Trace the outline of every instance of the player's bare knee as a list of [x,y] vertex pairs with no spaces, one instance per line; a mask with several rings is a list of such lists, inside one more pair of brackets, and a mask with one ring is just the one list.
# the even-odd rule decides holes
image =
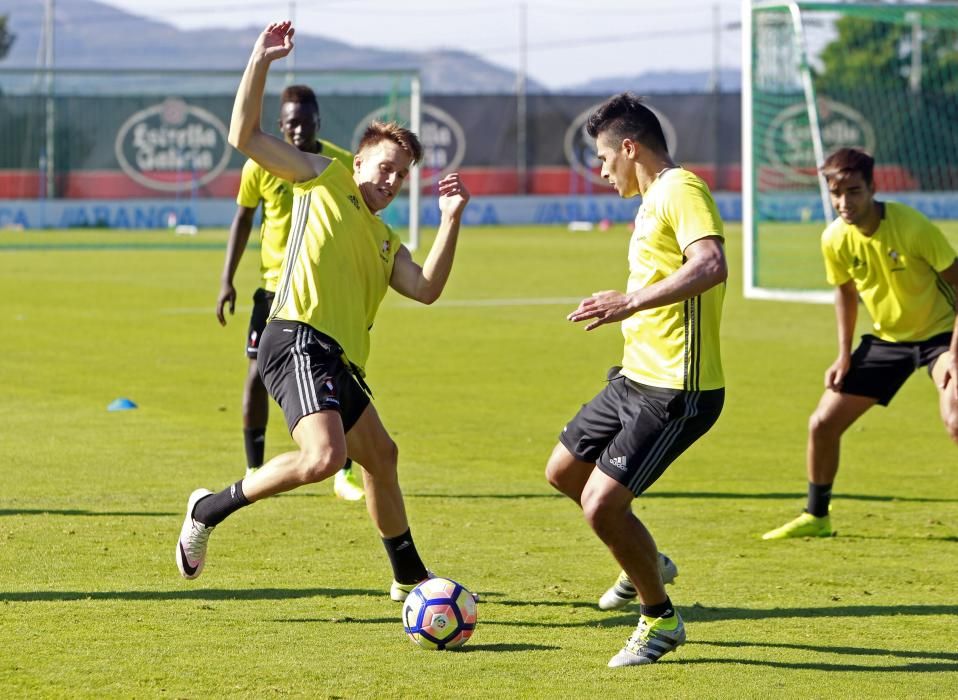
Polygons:
[[842,431],[835,420],[828,414],[817,409],[810,417],[808,425],[809,434],[816,438],[840,437]]
[[378,443],[372,455],[362,463],[372,479],[381,481],[387,479],[397,480],[398,476],[398,463],[399,453],[398,446],[390,437]]
[[545,477],[547,481],[552,487],[561,492],[565,492],[563,485],[563,481],[564,473],[560,466],[550,459],[545,468]]
[[343,467],[346,461],[346,454],[344,449],[330,445],[326,445],[302,451],[297,466],[298,475],[302,484],[315,483],[330,477]]
[[612,531],[619,527],[620,509],[612,503],[603,493],[586,488],[581,494],[581,503],[585,520],[589,525],[601,538],[605,532]]
[[947,415],[944,421],[945,427],[952,441],[958,444],[958,410],[954,410],[949,414]]

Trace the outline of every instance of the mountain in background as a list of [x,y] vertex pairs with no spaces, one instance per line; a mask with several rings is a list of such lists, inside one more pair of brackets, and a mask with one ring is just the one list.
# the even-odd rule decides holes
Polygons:
[[[134,15],[94,0],[58,1],[55,13],[55,65],[64,68],[110,68],[227,69],[243,70],[259,28],[182,30],[162,22]],[[323,69],[419,69],[426,94],[484,93],[505,94],[515,92],[515,73],[467,52],[445,49],[418,52],[359,47],[303,31],[297,32],[297,70],[319,67]],[[32,68],[37,65],[44,11],[44,0],[0,0],[0,15],[9,15],[8,27],[16,37],[12,48],[0,67]],[[600,79],[561,89],[560,93],[607,94],[629,89],[642,93],[663,92],[703,92],[709,84],[708,71],[685,73],[651,73],[628,77]],[[723,70],[721,82],[724,89],[738,88],[738,73]],[[545,86],[533,80],[527,80],[528,93],[550,92]]]
[[[637,75],[601,78],[563,88],[558,92],[574,94],[596,94],[607,95],[626,90],[630,90],[639,94],[662,93],[698,93],[711,91],[712,72],[703,70],[682,72],[678,71],[660,71],[648,72]],[[739,70],[722,68],[718,75],[720,89],[724,92],[738,92],[741,87],[741,74]]]

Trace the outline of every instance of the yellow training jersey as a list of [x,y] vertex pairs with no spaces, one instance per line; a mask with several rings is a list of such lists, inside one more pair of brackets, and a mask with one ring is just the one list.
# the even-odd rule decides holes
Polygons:
[[[625,342],[622,374],[637,382],[653,386],[693,391],[717,389],[724,386],[719,333],[725,285],[721,284],[685,301],[638,312],[621,323]],[[689,171],[674,167],[661,174],[646,191],[637,215],[628,255],[630,272],[627,291],[632,292],[659,282],[678,270],[684,262],[684,250],[695,241],[710,236],[724,237],[723,225],[714,200],[705,182]]]
[[870,236],[864,235],[857,226],[847,224],[839,217],[824,230],[821,241],[828,283],[838,286],[852,280],[873,321],[874,333],[881,339],[894,342],[921,341],[953,330],[955,321],[955,297],[953,288],[941,279],[937,273],[952,265],[957,255],[939,229],[917,210],[899,203],[887,202],[884,206],[884,215],[877,230]]
[[[262,200],[263,208],[261,230],[261,271],[264,290],[275,292],[278,283],[290,226],[293,198],[293,189],[290,183],[271,174],[250,158],[244,165],[237,200],[238,205],[254,210]],[[320,152],[327,157],[341,162],[352,172],[352,154],[329,142],[319,140]]]
[[368,209],[352,176],[339,161],[333,161],[319,176],[294,186],[294,216],[280,282],[270,317],[305,323],[338,341],[349,361],[363,369],[369,354],[369,332],[380,304],[386,293],[401,240],[383,221]]

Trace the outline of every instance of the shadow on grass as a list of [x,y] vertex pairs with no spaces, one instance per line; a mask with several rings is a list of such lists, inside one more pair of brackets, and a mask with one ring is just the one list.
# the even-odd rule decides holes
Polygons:
[[[642,495],[640,500],[653,499],[691,499],[760,500],[804,500],[807,496],[805,492],[783,493],[694,492],[649,492]],[[449,499],[474,500],[566,499],[562,494],[548,492],[532,493],[417,493],[408,491],[403,493],[406,499]],[[911,497],[840,493],[835,500],[863,501],[868,502],[939,503],[957,503],[958,498]],[[284,498],[297,497],[334,499],[333,493],[289,492],[276,496]]]
[[911,651],[893,650],[877,648],[841,647],[790,643],[754,642],[694,641],[698,645],[738,649],[751,646],[767,648],[790,649],[820,653],[841,654],[860,656],[887,656],[903,658],[929,659],[958,662],[958,652]]
[[[779,492],[765,493],[707,492],[648,492],[643,494],[640,500],[653,499],[691,499],[756,500],[804,500],[808,495],[803,492],[785,493]],[[410,499],[508,500],[531,499],[565,499],[561,493],[425,493],[405,492],[404,497]],[[957,503],[957,498],[909,497],[885,495],[840,493],[836,496],[836,500],[872,502],[935,503]],[[283,497],[295,496],[332,498],[331,494],[317,493],[291,493],[283,494]]]
[[[814,619],[823,618],[889,617],[902,615],[921,616],[958,615],[958,605],[895,605],[881,606],[875,605],[786,608],[754,608],[708,607],[696,604],[691,606],[678,606],[683,619],[688,622],[707,622],[741,620],[760,620],[802,618]],[[639,613],[638,605],[634,604],[623,613],[611,615],[607,613],[590,619],[556,622],[505,621],[489,623],[518,626],[565,627],[604,627],[635,624]],[[548,600],[518,601],[514,600],[496,600],[489,604],[511,607],[548,607],[591,610],[600,613],[595,603],[582,601]]]
[[675,660],[681,665],[702,664],[726,664],[738,666],[756,666],[787,669],[840,672],[877,673],[889,672],[894,673],[930,673],[953,672],[958,670],[958,664],[940,663],[907,663],[899,665],[875,666],[860,664],[852,664],[813,662],[790,662],[750,659],[745,658],[716,658],[708,659]]
[[214,601],[245,600],[280,600],[319,597],[329,598],[372,595],[383,596],[382,589],[355,589],[309,588],[296,589],[280,588],[252,588],[248,589],[197,589],[154,591],[149,590],[137,591],[44,591],[0,592],[0,602],[30,602],[34,601],[61,602],[94,600],[119,601],[181,600]]
[[537,651],[542,651],[561,650],[561,647],[552,645],[532,644],[501,644],[470,644],[461,648],[450,650],[454,653],[493,652]]
[[[803,500],[807,498],[807,493],[761,493],[699,492],[650,492],[642,495],[642,499],[650,498],[679,499],[715,499],[744,500],[775,500],[796,499]],[[936,503],[949,503],[958,502],[957,498],[910,497],[867,494],[853,494],[841,492],[833,497],[836,501],[846,500],[853,501],[876,502]]]
[[21,509],[0,509],[0,516],[35,515],[93,516],[126,517],[166,517],[178,515],[178,513],[170,512],[130,511],[94,511],[82,509],[58,509],[36,508],[23,508]]
[[[958,542],[958,536],[946,535],[941,536],[931,535],[914,535],[910,536],[904,535],[877,535],[843,534],[841,540],[886,540],[890,541],[909,540],[926,541],[949,542],[953,543]],[[837,532],[832,534],[838,535]]]

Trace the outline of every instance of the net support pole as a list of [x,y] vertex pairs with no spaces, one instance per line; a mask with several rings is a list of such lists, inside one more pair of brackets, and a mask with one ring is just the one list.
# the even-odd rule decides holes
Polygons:
[[742,68],[741,93],[742,146],[741,165],[741,210],[743,250],[743,293],[746,298],[752,298],[756,288],[754,254],[756,231],[754,214],[755,188],[753,141],[752,73],[753,29],[752,4],[751,0],[742,0],[741,6],[742,38],[741,44],[742,50],[741,64]]
[[816,98],[808,56],[807,44],[802,19],[800,6],[798,2],[789,2],[789,10],[792,17],[800,65],[800,70],[805,97],[816,169],[816,177],[819,187],[824,218],[827,223],[833,216],[827,183],[821,171],[825,158]]
[[55,131],[55,95],[54,74],[55,52],[55,0],[46,0],[45,4],[44,25],[44,49],[45,81],[45,143],[46,157],[45,190],[46,198],[50,199],[56,197],[56,180],[55,176],[56,158]]
[[[417,250],[420,244],[420,209],[422,180],[420,167],[412,168],[410,175],[409,214],[409,248],[413,251]],[[414,133],[419,134],[421,129],[422,90],[420,76],[417,74],[412,77],[410,89],[410,128]]]

